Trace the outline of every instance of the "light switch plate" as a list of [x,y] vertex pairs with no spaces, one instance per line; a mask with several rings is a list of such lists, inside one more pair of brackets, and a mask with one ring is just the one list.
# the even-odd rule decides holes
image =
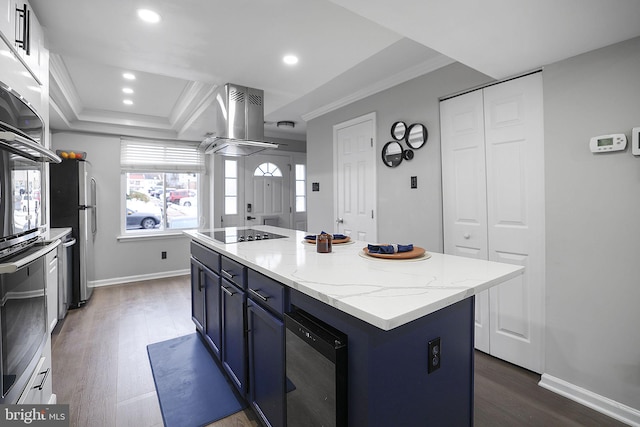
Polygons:
[[632,129],[632,154],[636,156],[640,156],[640,127],[636,127]]

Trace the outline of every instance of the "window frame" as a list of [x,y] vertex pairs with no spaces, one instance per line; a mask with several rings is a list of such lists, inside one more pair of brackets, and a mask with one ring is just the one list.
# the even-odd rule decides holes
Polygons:
[[[225,158],[223,162],[223,196],[224,200],[223,209],[224,215],[239,215],[239,172],[240,166],[238,161],[234,158]],[[235,175],[232,176],[228,175],[228,169],[227,165],[230,163],[234,163]],[[229,188],[227,184],[231,182],[234,182],[235,191],[233,195],[228,195],[227,191]],[[228,203],[230,199],[235,200],[233,212],[228,211]]]
[[[161,219],[161,223],[158,228],[148,229],[127,229],[127,210],[129,209],[128,188],[128,174],[134,173],[147,174],[149,172],[122,171],[121,176],[121,192],[122,196],[121,225],[121,236],[132,236],[136,237],[145,236],[160,235],[181,234],[185,230],[193,230],[199,227],[203,203],[200,189],[202,185],[202,180],[207,176],[199,173],[190,173],[196,181],[196,189],[183,188],[177,190],[194,191],[197,202],[195,210],[195,222],[194,226],[169,228],[170,220],[166,213],[174,205],[167,200],[169,192],[166,175],[171,174],[184,174],[184,172],[153,172],[161,176],[163,182],[160,201],[162,205],[160,215]],[[154,198],[142,192],[141,193],[151,198]]]
[[[199,149],[198,145],[192,142],[174,141],[152,141],[121,137],[121,156],[120,214],[120,239],[174,235],[182,235],[182,231],[197,229],[201,222],[204,199],[202,189],[207,176],[204,160],[204,155]],[[161,223],[158,228],[148,229],[127,229],[127,220],[131,190],[130,185],[130,174],[139,174],[145,177],[140,189],[147,189],[158,185],[157,181],[162,180],[162,190],[159,198]],[[173,204],[168,201],[170,187],[167,180],[173,174],[180,178],[176,182],[185,182],[184,187],[176,190],[194,191],[196,199],[195,218],[191,218],[191,213],[184,216],[195,222],[186,227],[170,228],[170,216],[166,214],[171,210]],[[139,191],[145,198],[156,199],[147,192]],[[148,175],[156,175],[153,183],[149,183]],[[145,149],[149,149],[149,156],[145,156]],[[195,178],[195,189],[192,183]]]
[[[295,162],[294,165],[294,207],[295,213],[307,213],[307,190],[306,186],[307,182],[307,167],[306,163],[299,163]],[[298,179],[298,166],[304,168],[304,175],[303,179]],[[304,206],[304,210],[298,210],[298,198],[302,198]],[[302,182],[302,187],[304,190],[303,194],[298,194],[298,182]]]

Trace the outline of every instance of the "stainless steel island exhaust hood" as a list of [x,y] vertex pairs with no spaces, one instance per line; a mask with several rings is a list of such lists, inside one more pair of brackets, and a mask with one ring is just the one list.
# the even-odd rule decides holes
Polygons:
[[278,148],[278,144],[264,141],[264,118],[263,91],[238,85],[228,83],[218,89],[215,94],[216,112],[216,132],[211,133],[202,143],[206,154],[212,153],[231,156],[247,156],[268,149]]

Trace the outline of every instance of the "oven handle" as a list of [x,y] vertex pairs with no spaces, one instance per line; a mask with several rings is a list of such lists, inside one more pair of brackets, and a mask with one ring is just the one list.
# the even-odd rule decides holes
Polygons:
[[47,162],[61,163],[62,159],[52,151],[32,140],[16,133],[7,131],[2,131],[0,134],[0,141],[2,144],[18,150],[24,153],[29,157],[34,157],[37,161],[39,154],[41,162],[43,160]]
[[33,252],[27,251],[24,256],[15,260],[11,262],[4,263],[0,263],[0,273],[13,273],[35,260],[45,255],[60,245],[61,243],[60,239],[56,239],[56,240],[45,244],[39,249]]

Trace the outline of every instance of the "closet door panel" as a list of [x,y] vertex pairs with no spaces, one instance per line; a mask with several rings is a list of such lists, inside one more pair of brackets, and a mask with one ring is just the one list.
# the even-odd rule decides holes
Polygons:
[[542,79],[541,72],[531,75],[489,87],[484,89],[485,131],[487,182],[488,254],[489,260],[522,265],[526,267],[524,275],[490,290],[491,324],[492,331],[490,345],[492,354],[536,372],[542,372],[542,334],[544,319],[543,304],[544,276],[544,188]]
[[[444,241],[445,253],[455,255],[480,259],[488,259],[487,242],[487,205],[484,133],[483,91],[476,91],[441,102],[441,147],[443,178],[443,199]],[[489,293],[486,291],[476,296],[475,309],[475,347],[480,350],[489,353]]]
[[487,204],[484,135],[484,126],[482,92],[477,91],[441,102],[441,119],[443,178],[445,253],[483,259],[487,259]]

